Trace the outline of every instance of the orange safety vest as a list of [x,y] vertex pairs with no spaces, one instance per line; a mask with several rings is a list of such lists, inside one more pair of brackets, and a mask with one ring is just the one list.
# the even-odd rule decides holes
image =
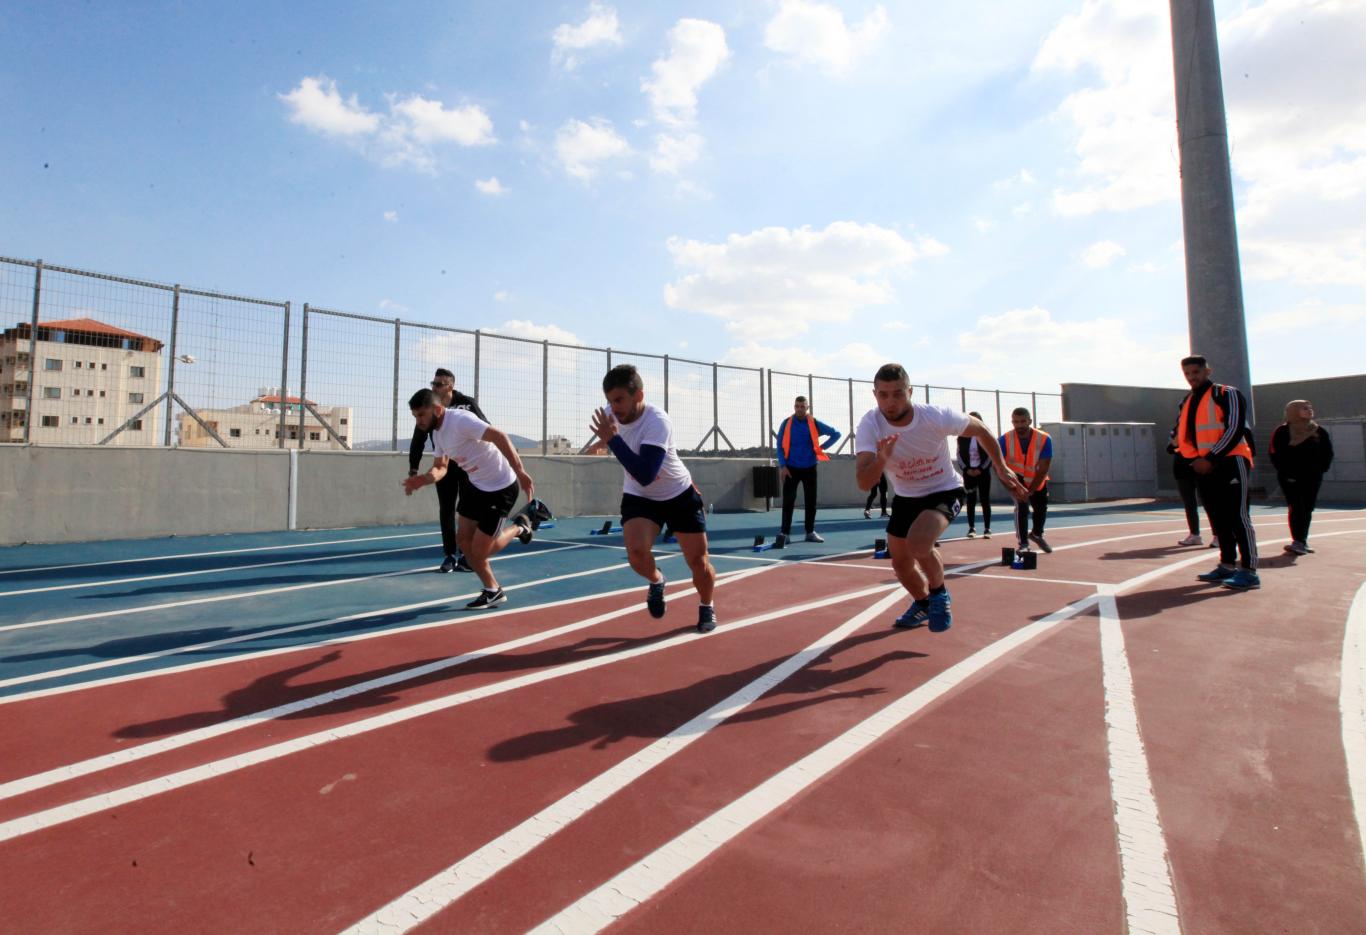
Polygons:
[[[1188,422],[1190,401],[1194,393],[1188,394],[1181,407],[1177,429],[1179,453],[1188,460],[1205,457],[1223,436],[1227,429],[1223,414],[1215,403],[1214,396],[1219,391],[1228,392],[1228,387],[1221,385],[1212,385],[1202,400],[1197,414],[1195,440],[1193,445],[1189,439],[1186,429]],[[1247,458],[1250,467],[1253,461],[1253,453],[1245,438],[1242,438],[1227,455]]]
[[[829,459],[819,443],[817,429],[814,417],[808,416],[806,421],[810,432],[813,448],[817,461],[828,461]],[[781,443],[782,452],[785,460],[790,456],[791,429],[793,418],[789,417],[785,422]]]
[[[1044,443],[1051,436],[1037,428],[1033,428],[1028,448],[1023,447],[1020,442],[1018,432],[1013,429],[1006,434],[1004,455],[1007,466],[1014,472],[1024,477],[1026,485],[1032,484],[1036,474],[1036,469]],[[1040,490],[1047,486],[1048,478],[1046,475]]]

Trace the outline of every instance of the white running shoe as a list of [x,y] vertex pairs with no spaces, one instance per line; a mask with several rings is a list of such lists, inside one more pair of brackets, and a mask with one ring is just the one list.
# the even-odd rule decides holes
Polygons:
[[1198,534],[1192,534],[1178,541],[1178,546],[1198,546],[1203,545],[1203,538]]

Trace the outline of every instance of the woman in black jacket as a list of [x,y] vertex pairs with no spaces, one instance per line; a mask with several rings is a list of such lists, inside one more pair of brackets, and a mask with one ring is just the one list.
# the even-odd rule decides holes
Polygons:
[[[976,538],[975,517],[977,504],[980,499],[983,521],[983,538],[991,538],[991,511],[990,500],[992,467],[986,452],[977,445],[976,440],[963,436],[957,439],[958,461],[963,473],[969,527],[966,538]],[[981,421],[980,413],[973,412],[968,414]]]
[[1289,402],[1285,409],[1285,421],[1273,431],[1269,452],[1282,491],[1287,501],[1292,541],[1285,550],[1300,555],[1313,553],[1307,542],[1311,519],[1323,478],[1333,459],[1333,450],[1329,433],[1314,421],[1314,412],[1311,404],[1303,399]]

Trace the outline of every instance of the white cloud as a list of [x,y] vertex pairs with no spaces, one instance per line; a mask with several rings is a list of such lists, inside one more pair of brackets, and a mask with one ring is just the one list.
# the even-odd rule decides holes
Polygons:
[[700,156],[704,141],[699,134],[692,132],[672,132],[658,134],[655,139],[655,149],[649,160],[652,169],[663,174],[677,175],[686,166],[696,161]]
[[386,222],[395,223],[398,221],[398,212],[390,210],[383,213],[383,218]]
[[678,269],[687,273],[663,290],[667,306],[724,319],[728,330],[751,338],[780,330],[799,335],[815,321],[845,321],[858,308],[891,302],[895,293],[890,276],[906,272],[921,258],[947,252],[947,248],[931,238],[907,239],[896,231],[871,224],[836,222],[821,231],[772,227],[730,236],[721,244],[671,238],[667,245]]
[[992,230],[998,225],[994,219],[977,217],[973,219],[974,228],[980,233],[984,234]]
[[1080,259],[1086,266],[1092,269],[1100,269],[1108,267],[1118,258],[1126,254],[1125,247],[1113,241],[1105,240],[1091,244],[1081,252]]
[[958,379],[972,385],[1050,391],[1061,382],[1089,382],[1118,385],[1175,385],[1180,383],[1179,359],[1188,352],[1188,336],[1182,331],[1140,341],[1131,333],[1126,319],[1100,318],[1064,322],[1054,319],[1050,311],[1038,306],[980,318],[970,329],[958,335],[958,347],[972,357],[963,363]]
[[495,301],[502,303],[509,301],[510,297],[508,292],[504,290],[500,290],[494,293],[493,297]]
[[613,128],[610,121],[596,117],[591,124],[571,118],[558,130],[555,141],[555,151],[566,173],[585,182],[595,176],[602,162],[626,155],[631,151],[629,145]]
[[713,76],[730,55],[723,28],[715,23],[693,19],[680,19],[669,32],[669,53],[651,64],[653,78],[641,80],[641,88],[650,100],[653,116],[656,121],[671,127],[688,127],[696,120],[697,93],[701,86]]
[[402,314],[410,310],[408,307],[386,298],[380,300],[378,307],[383,312]]
[[877,45],[889,26],[887,12],[881,5],[877,6],[856,26],[846,24],[843,12],[834,6],[803,0],[781,0],[778,11],[765,27],[764,44],[769,50],[790,56],[800,63],[817,66],[832,74],[841,74],[848,71]]
[[993,183],[993,188],[999,191],[1025,185],[1032,185],[1036,183],[1034,175],[1026,168],[1022,168],[1016,175],[1003,179],[998,180]]
[[1248,330],[1251,335],[1266,337],[1281,335],[1309,335],[1315,328],[1328,327],[1350,328],[1357,333],[1366,323],[1366,305],[1326,305],[1313,300],[1303,302],[1295,308],[1254,316],[1249,322]]
[[502,185],[496,176],[483,180],[475,180],[474,185],[478,191],[485,194],[495,196],[506,193],[508,189]]
[[610,45],[620,46],[623,41],[615,8],[593,1],[589,6],[585,20],[577,25],[561,24],[554,31],[552,60],[570,70],[577,67],[579,60],[576,54],[597,46]]
[[489,332],[538,341],[547,340],[553,343],[568,345],[583,346],[584,342],[571,332],[552,324],[538,324],[524,320],[507,320],[499,327],[484,329]]
[[793,373],[840,374],[869,377],[883,364],[887,362],[887,351],[862,342],[853,342],[823,354],[805,345],[778,346],[750,340],[728,350],[720,362],[749,367],[764,367]]
[[410,166],[424,172],[435,173],[437,164],[436,145],[453,144],[466,147],[491,145],[496,142],[491,119],[481,107],[472,103],[448,109],[442,102],[417,95],[402,97],[387,95],[389,111],[382,115],[365,110],[354,95],[343,100],[334,82],[324,76],[304,78],[291,92],[278,95],[288,106],[290,120],[326,136],[344,139],[368,157],[388,167]]
[[317,77],[305,77],[292,91],[277,96],[289,106],[290,121],[326,135],[347,137],[362,136],[374,133],[380,125],[380,117],[368,111],[359,104],[355,95],[343,100],[333,80],[321,75]]

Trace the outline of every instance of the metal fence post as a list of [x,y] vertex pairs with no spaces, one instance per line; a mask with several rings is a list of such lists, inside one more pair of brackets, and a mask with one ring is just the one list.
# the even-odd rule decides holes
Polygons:
[[1038,424],[1037,393],[1031,390],[1031,417],[1035,420],[1035,424]]
[[612,348],[608,347],[606,350],[606,360],[607,370],[610,371],[613,366],[613,359]]
[[664,380],[663,407],[666,413],[669,411],[669,382],[670,378],[669,371],[669,354],[664,355]]
[[812,374],[808,373],[808,394],[807,392],[809,410],[814,410],[815,403],[814,396],[814,380]]
[[549,357],[549,339],[543,341],[542,395],[542,456],[548,455],[548,379]]
[[163,445],[168,448],[171,444],[171,439],[175,385],[175,369],[177,353],[178,323],[178,318],[180,294],[180,284],[175,284],[173,288],[168,373],[165,394],[166,398],[165,425],[163,436]]
[[720,430],[719,427],[719,400],[718,377],[718,368],[715,361],[712,365],[713,373],[713,448],[714,452],[719,451]]
[[766,447],[765,442],[764,421],[766,397],[764,381],[764,368],[758,368],[757,372],[759,387],[759,391],[760,447],[761,452]]
[[773,419],[773,398],[772,371],[770,367],[767,371],[767,379],[768,389],[767,396],[768,408],[767,419],[764,429],[764,447],[769,451],[769,459],[772,460],[774,456],[772,433]]
[[473,395],[476,400],[479,398],[480,384],[480,369],[481,333],[477,328],[474,333],[474,358]]
[[34,415],[34,396],[37,376],[36,357],[36,346],[41,295],[41,283],[43,267],[43,262],[40,258],[36,264],[30,328],[29,357],[29,372],[23,440],[24,444],[30,443],[32,422]]
[[960,411],[967,412],[966,403],[966,391],[965,387],[960,387]]
[[930,389],[930,385],[927,383],[924,388],[925,388],[925,401],[927,405],[930,403],[931,398]]
[[299,395],[301,401],[299,415],[299,448],[304,448],[304,424],[306,392],[308,339],[308,326],[310,307],[308,303],[304,303],[301,327],[301,342],[300,377],[301,383]]
[[[287,387],[289,328],[291,305],[287,301],[284,306],[281,366],[280,415],[278,430],[279,434],[278,447],[283,450],[286,446]],[[304,409],[302,391],[300,391],[300,447],[302,447],[304,435],[302,413]]]
[[854,421],[854,401],[853,382],[852,378],[847,378],[848,382],[848,405],[851,447],[852,452],[854,449],[853,442],[856,431],[856,427]]
[[392,406],[391,450],[398,451],[398,418],[399,396],[399,365],[401,330],[401,320],[395,317],[394,322],[393,380]]
[[1000,390],[995,390],[996,426],[997,434],[1002,434],[1001,407],[1000,394]]

